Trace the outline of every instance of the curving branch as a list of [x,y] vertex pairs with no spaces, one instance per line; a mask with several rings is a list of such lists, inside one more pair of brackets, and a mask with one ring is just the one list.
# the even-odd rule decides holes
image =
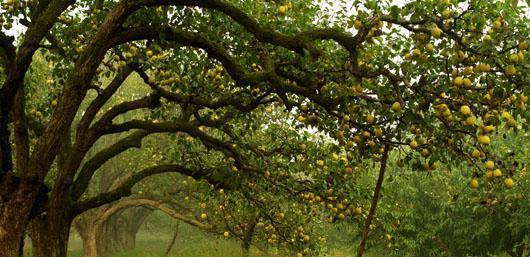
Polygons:
[[187,0],[134,0],[129,2],[131,10],[136,10],[143,6],[149,6],[147,7],[166,5],[198,7],[214,10],[218,11],[228,16],[239,24],[260,41],[285,48],[301,54],[306,50],[314,57],[320,56],[320,50],[314,45],[314,41],[319,40],[333,40],[352,53],[356,52],[357,46],[361,41],[359,37],[350,34],[346,32],[330,28],[310,30],[293,35],[287,35],[274,31],[273,29],[264,27],[251,17],[239,8],[225,1],[219,0],[207,0],[203,1]]
[[119,71],[107,87],[99,93],[97,97],[92,101],[86,110],[79,123],[77,129],[77,140],[75,141],[80,141],[86,134],[89,127],[93,121],[97,114],[101,109],[108,101],[121,86],[126,79],[127,79],[133,70],[126,66]]
[[139,99],[131,101],[123,102],[113,107],[108,111],[93,125],[92,129],[98,130],[106,124],[112,123],[113,119],[122,114],[135,110],[146,108],[153,109],[160,106],[160,95],[156,92],[149,95]]
[[71,199],[77,200],[86,190],[94,174],[104,163],[129,149],[134,148],[140,148],[142,143],[142,139],[149,135],[151,133],[147,131],[137,131],[118,141],[112,145],[102,150],[96,154],[90,159],[86,162],[78,173],[77,177],[74,182],[71,189]]
[[188,121],[178,122],[178,121],[154,123],[154,122],[138,120],[133,120],[119,124],[108,125],[104,133],[116,133],[136,129],[146,130],[154,133],[169,132],[184,132],[199,139],[206,147],[215,149],[221,151],[226,155],[234,158],[236,165],[239,169],[245,170],[253,172],[258,172],[258,170],[247,165],[245,159],[231,143],[222,141],[203,132],[196,126],[198,125]]
[[198,180],[205,179],[211,184],[218,187],[229,188],[238,187],[238,179],[230,177],[235,175],[228,173],[222,178],[217,177],[214,171],[203,169],[193,170],[180,165],[172,164],[168,164],[166,165],[160,165],[147,168],[132,175],[116,188],[110,191],[85,200],[79,201],[73,205],[71,215],[73,217],[90,209],[95,208],[114,201],[131,194],[132,187],[143,179],[154,175],[166,173],[179,173],[188,176],[190,176]]

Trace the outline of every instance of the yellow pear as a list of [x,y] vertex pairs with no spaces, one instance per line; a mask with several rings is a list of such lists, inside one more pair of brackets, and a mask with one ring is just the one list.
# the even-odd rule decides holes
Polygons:
[[493,172],[493,176],[496,177],[501,177],[502,175],[502,171],[499,169],[495,169]]
[[472,179],[470,182],[469,186],[471,187],[469,188],[476,189],[479,187],[479,183],[477,179]]
[[391,109],[396,112],[402,111],[401,110],[401,104],[398,102],[394,102],[392,105]]
[[512,188],[514,183],[512,179],[510,178],[508,178],[504,180],[504,183],[505,187],[509,189]]
[[517,72],[517,70],[514,65],[508,65],[507,67],[506,65],[505,71],[506,75],[511,76],[515,75]]
[[485,162],[485,165],[486,169],[491,170],[493,170],[495,165],[493,161],[489,160]]
[[465,116],[471,115],[471,111],[470,107],[466,105],[462,105],[460,109],[460,111],[463,115],[467,115]]
[[442,30],[436,26],[437,27],[432,28],[431,31],[431,35],[436,38],[440,38],[442,34]]
[[489,145],[491,142],[490,137],[486,135],[479,135],[478,137],[478,141],[480,144]]

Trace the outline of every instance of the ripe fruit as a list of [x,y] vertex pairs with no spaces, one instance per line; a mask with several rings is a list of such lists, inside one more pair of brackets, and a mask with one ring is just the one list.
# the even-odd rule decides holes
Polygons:
[[476,71],[479,72],[489,72],[491,70],[491,66],[488,64],[480,63],[482,64],[478,64],[475,68]]
[[491,142],[490,137],[486,135],[479,135],[478,137],[478,141],[480,144],[489,145]]
[[485,126],[481,127],[481,130],[485,133],[490,133],[494,131],[495,130],[495,126],[491,125],[487,125],[489,126]]
[[510,62],[515,63],[517,63],[519,60],[519,56],[516,54],[511,54],[509,57]]
[[289,7],[285,5],[281,5],[278,9],[278,12],[281,14],[285,14],[287,12],[288,8]]
[[514,183],[512,179],[510,178],[508,178],[504,180],[504,183],[505,187],[509,189],[512,188]]
[[348,174],[352,174],[353,170],[351,167],[346,167],[344,170],[345,174],[350,175]]
[[374,131],[375,136],[379,138],[383,136],[383,133],[381,128],[376,128]]
[[428,43],[425,47],[428,52],[430,52],[434,51],[434,46],[433,45],[429,43],[429,45]]
[[149,77],[148,83],[151,84],[155,84],[156,82],[156,78],[154,76],[150,76],[152,77]]
[[469,116],[466,120],[466,122],[465,120],[466,125],[474,125],[476,121],[476,117],[474,116]]
[[152,57],[154,53],[153,52],[152,50],[148,50],[147,49],[146,54],[148,57]]
[[516,74],[517,70],[514,66],[515,65],[509,65],[505,68],[505,72],[507,76],[512,76]]
[[435,27],[431,29],[431,35],[436,38],[440,38],[442,33],[442,30],[440,29],[441,28]]
[[418,143],[414,140],[412,140],[409,145],[412,149],[416,149],[418,147]]
[[473,73],[473,69],[470,67],[465,67],[463,71],[463,74],[466,75],[471,75]]
[[223,235],[225,236],[223,237],[229,237],[229,232],[227,231],[225,231]]
[[402,111],[401,110],[401,104],[398,102],[394,102],[392,105],[391,109],[396,112]]
[[493,170],[494,168],[494,162],[492,161],[486,161],[485,164],[485,168],[489,170]]
[[496,177],[501,177],[502,175],[502,171],[499,169],[495,169],[493,172],[493,176]]
[[463,85],[464,81],[465,80],[461,77],[456,77],[453,82],[454,85],[459,86]]
[[471,87],[472,83],[472,82],[469,78],[465,78],[464,77],[463,82],[464,87],[468,88]]
[[208,217],[206,213],[202,213],[200,217],[202,218],[200,219],[207,219],[207,217]]
[[462,114],[467,116],[471,114],[471,110],[469,106],[465,105],[463,105],[462,107],[461,105],[460,111]]
[[471,152],[471,156],[474,158],[479,158],[481,156],[481,152],[477,149],[475,149]]
[[525,50],[527,49],[529,45],[528,42],[529,41],[523,41],[519,43],[518,48],[520,51]]
[[502,25],[500,21],[499,20],[495,20],[497,21],[493,22],[492,27],[497,30],[498,30],[500,29]]
[[371,124],[374,123],[375,119],[375,117],[371,115],[368,115],[366,119],[367,119],[367,123]]
[[360,215],[362,212],[362,208],[360,207],[358,207],[354,209],[354,213],[357,215]]
[[360,20],[356,20],[355,19],[354,24],[355,29],[360,30],[363,26],[362,22]]
[[470,182],[469,186],[471,187],[469,188],[475,189],[479,187],[479,183],[477,179],[472,179]]
[[300,117],[299,115],[297,119],[300,123],[304,123],[305,121],[305,116],[304,118],[301,114]]

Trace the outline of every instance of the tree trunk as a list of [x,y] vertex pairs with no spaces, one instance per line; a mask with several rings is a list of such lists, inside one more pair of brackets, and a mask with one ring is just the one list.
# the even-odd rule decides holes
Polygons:
[[145,220],[152,212],[152,210],[142,207],[134,207],[122,211],[116,214],[104,223],[105,231],[109,244],[107,250],[116,252],[120,251],[131,250],[135,249],[136,237],[141,226]]
[[243,257],[247,257],[250,256],[250,246],[251,246],[255,230],[256,222],[256,221],[257,220],[253,219],[248,226],[244,236],[241,244],[242,250],[242,255]]
[[[116,245],[121,247],[126,246],[134,248],[137,233],[142,223],[151,211],[146,212],[143,210],[137,215],[131,215],[131,222],[124,225],[115,227],[112,221],[115,215],[124,209],[141,206],[146,203],[157,202],[150,200],[126,199],[110,204],[105,205],[91,212],[87,212],[78,218],[75,223],[75,227],[81,236],[83,241],[84,257],[100,257],[110,250],[115,250]],[[118,244],[108,242],[116,239],[120,241]],[[116,249],[120,251],[125,249]]]
[[2,248],[0,252],[0,257],[15,257],[22,256],[24,231],[25,224],[18,218],[24,216],[24,214],[19,212],[13,207],[7,204],[3,206],[2,213],[0,219],[0,244]]
[[2,190],[0,196],[0,247],[1,245],[0,257],[17,257],[23,255],[23,248],[25,231],[29,221],[35,200],[38,194],[38,190],[35,190],[35,186],[23,182],[18,178],[8,173],[0,183],[0,187]]
[[177,221],[174,233],[171,240],[169,245],[168,246],[166,250],[165,255],[168,256],[176,241],[178,234],[180,223],[180,222],[178,219]]
[[372,199],[371,205],[368,216],[366,220],[363,228],[361,241],[357,253],[357,257],[361,257],[364,255],[369,232],[371,223],[374,217],[378,203],[379,197],[383,182],[387,164],[388,157],[388,153],[390,146],[385,145],[384,151],[382,156],[380,169],[374,192]]
[[46,215],[42,215],[33,219],[30,224],[30,235],[32,242],[32,249],[33,257],[67,257],[67,252],[68,242],[71,223],[70,218],[60,217],[50,217]]
[[95,226],[87,226],[85,230],[81,231],[79,231],[83,242],[84,257],[97,257],[102,255],[101,250],[98,250],[97,239],[97,234],[96,230],[97,230]]

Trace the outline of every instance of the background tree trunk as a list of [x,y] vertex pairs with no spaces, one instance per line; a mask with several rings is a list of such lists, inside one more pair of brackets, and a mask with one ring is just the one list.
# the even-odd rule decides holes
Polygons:
[[241,244],[242,248],[242,255],[243,257],[247,257],[250,256],[250,246],[251,246],[255,230],[256,222],[257,219],[254,219],[249,223],[244,236]]
[[363,228],[361,241],[357,253],[357,257],[361,257],[364,255],[369,232],[371,224],[375,214],[379,198],[380,193],[384,179],[388,158],[389,146],[385,145],[384,151],[382,156],[380,169],[379,174],[374,191],[374,196],[373,194],[371,205],[368,216],[366,220]]
[[179,230],[180,222],[181,221],[177,220],[176,227],[169,245],[168,246],[165,253],[166,256],[169,255],[169,254],[175,243],[178,235]]
[[137,233],[147,217],[152,213],[152,210],[142,207],[137,207],[124,210],[114,215],[104,222],[102,230],[102,235],[98,237],[99,241],[98,243],[103,249],[103,253],[133,250],[135,247]]

